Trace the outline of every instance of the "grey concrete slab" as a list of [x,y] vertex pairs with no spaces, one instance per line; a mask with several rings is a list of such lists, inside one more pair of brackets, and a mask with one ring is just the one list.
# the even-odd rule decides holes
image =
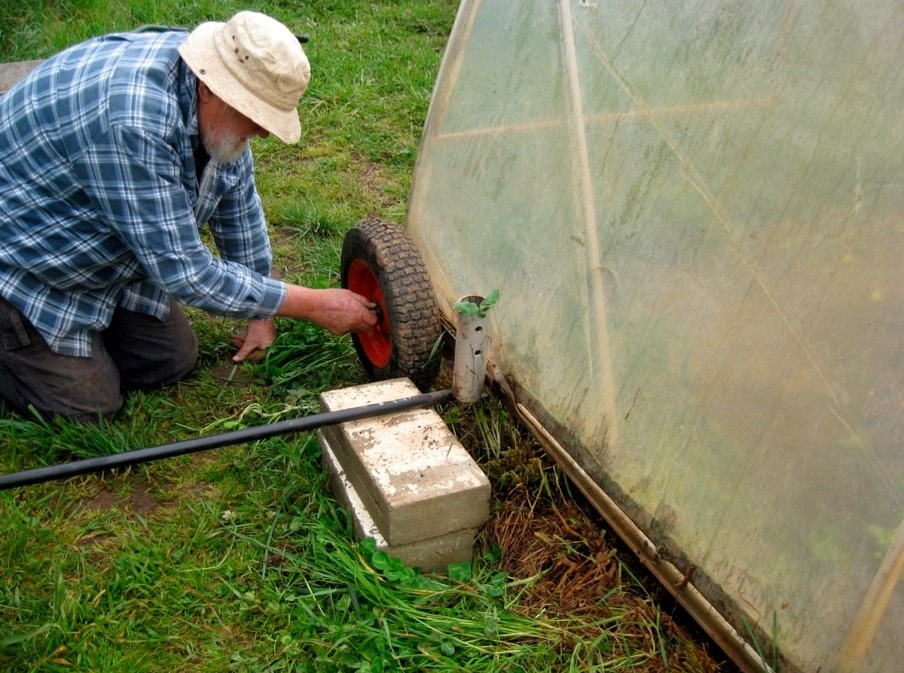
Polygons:
[[409,566],[427,572],[446,573],[450,564],[472,561],[474,541],[477,533],[476,528],[462,530],[408,544],[392,545],[387,542],[348,478],[325,436],[321,433],[318,438],[322,449],[322,462],[325,470],[330,473],[330,488],[337,500],[348,509],[351,515],[356,538],[360,540],[369,537],[374,539],[377,548],[385,551],[392,556],[400,559]]
[[[402,545],[482,525],[489,516],[490,484],[483,472],[433,409],[417,409],[400,413],[323,428],[321,432],[333,448],[339,462],[386,539],[391,545]],[[405,378],[325,392],[320,396],[323,411],[332,411],[410,396],[418,392],[415,386]]]

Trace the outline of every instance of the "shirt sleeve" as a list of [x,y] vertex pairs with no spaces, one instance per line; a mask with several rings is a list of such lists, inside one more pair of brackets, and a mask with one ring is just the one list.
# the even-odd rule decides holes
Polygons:
[[[74,168],[104,227],[120,238],[135,257],[151,282],[182,303],[222,315],[244,318],[265,318],[276,313],[285,296],[285,284],[269,278],[269,242],[251,242],[254,238],[266,235],[263,222],[254,222],[245,236],[220,237],[227,252],[224,259],[215,258],[200,239],[190,192],[182,182],[182,156],[163,138],[142,130],[114,124],[95,139],[74,163]],[[240,222],[252,210],[257,197],[252,185],[253,196],[246,190],[238,190],[224,205],[231,213],[218,220]]]

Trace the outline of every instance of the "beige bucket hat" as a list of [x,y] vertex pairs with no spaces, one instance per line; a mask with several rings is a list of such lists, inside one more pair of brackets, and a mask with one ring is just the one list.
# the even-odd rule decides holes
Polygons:
[[179,53],[197,77],[220,99],[286,143],[296,143],[300,138],[300,125],[297,109],[298,103],[310,80],[310,65],[298,39],[286,26],[269,16],[251,11],[241,11],[226,22],[204,22],[192,31],[179,48]]

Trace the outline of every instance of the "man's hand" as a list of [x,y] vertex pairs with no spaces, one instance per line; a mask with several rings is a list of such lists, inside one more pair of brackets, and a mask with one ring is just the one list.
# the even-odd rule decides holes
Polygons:
[[232,359],[236,364],[245,361],[257,362],[264,359],[266,348],[273,344],[276,337],[276,327],[274,318],[270,318],[262,320],[250,320],[247,331],[245,335],[235,334],[232,338],[232,345],[239,349]]
[[376,304],[350,290],[334,288],[322,289],[314,289],[289,284],[287,296],[277,315],[308,320],[315,323],[334,334],[366,332],[375,326],[378,320],[375,312]]

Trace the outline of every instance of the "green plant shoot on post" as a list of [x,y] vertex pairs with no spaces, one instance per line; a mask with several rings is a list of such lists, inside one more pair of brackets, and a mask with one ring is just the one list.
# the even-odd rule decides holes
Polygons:
[[497,303],[501,292],[495,288],[489,295],[482,300],[479,304],[472,301],[461,301],[454,303],[453,308],[458,314],[466,316],[476,316],[480,318],[485,318],[488,310]]

